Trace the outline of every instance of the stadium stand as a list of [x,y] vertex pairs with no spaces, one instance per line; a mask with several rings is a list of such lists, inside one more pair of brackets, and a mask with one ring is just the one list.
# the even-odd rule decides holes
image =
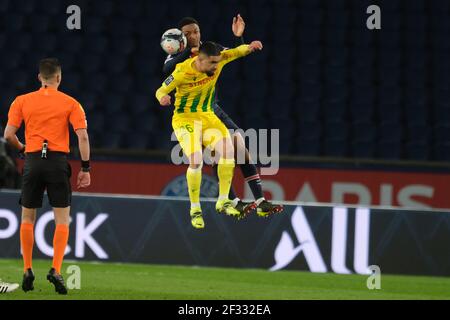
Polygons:
[[[159,107],[153,93],[163,80],[162,67],[165,57],[159,46],[159,39],[164,30],[174,26],[182,16],[194,16],[201,24],[202,38],[233,46],[234,40],[231,31],[231,17],[240,12],[246,22],[245,40],[260,39],[266,47],[262,52],[226,68],[219,84],[220,104],[242,128],[281,128],[281,153],[312,156],[450,161],[450,2],[445,0],[376,1],[383,9],[381,30],[370,31],[365,26],[367,17],[366,8],[373,1],[355,0],[315,1],[275,0],[227,1],[212,8],[203,0],[175,3],[177,10],[169,10],[169,3],[142,0],[126,1],[47,1],[44,7],[36,0],[0,0],[0,69],[0,113],[2,126],[6,124],[6,113],[14,96],[36,88],[38,84],[35,78],[37,59],[47,56],[56,56],[62,61],[64,75],[61,90],[78,98],[86,109],[91,129],[93,146],[97,148],[164,149],[171,148],[170,112]],[[77,3],[82,9],[82,29],[72,31],[65,28],[65,7]]]

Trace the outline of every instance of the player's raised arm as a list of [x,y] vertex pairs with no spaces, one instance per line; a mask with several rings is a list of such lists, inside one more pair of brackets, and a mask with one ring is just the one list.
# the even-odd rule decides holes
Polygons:
[[245,43],[243,36],[243,33],[245,29],[245,23],[243,19],[239,13],[237,16],[233,17],[232,27],[232,31],[234,35],[236,38],[236,46],[238,46]]
[[221,55],[222,55],[223,62],[228,63],[234,60],[245,56],[256,51],[262,50],[263,46],[261,42],[259,41],[254,41],[247,45],[241,45],[235,48],[222,51]]

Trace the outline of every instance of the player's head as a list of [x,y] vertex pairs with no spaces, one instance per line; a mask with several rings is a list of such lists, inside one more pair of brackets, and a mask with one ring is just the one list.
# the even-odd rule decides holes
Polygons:
[[59,62],[56,58],[48,58],[40,60],[39,65],[39,73],[38,77],[40,81],[43,85],[46,84],[58,85],[61,83],[62,75],[61,66]]
[[218,65],[222,58],[220,49],[216,43],[208,41],[203,43],[202,43],[199,49],[199,54],[197,59],[198,63],[199,71],[205,73],[209,76],[213,76],[218,67]]
[[201,38],[199,23],[194,18],[190,17],[183,17],[178,24],[178,27],[183,33],[186,37],[188,42],[188,46],[191,47],[199,47],[200,45],[200,36]]

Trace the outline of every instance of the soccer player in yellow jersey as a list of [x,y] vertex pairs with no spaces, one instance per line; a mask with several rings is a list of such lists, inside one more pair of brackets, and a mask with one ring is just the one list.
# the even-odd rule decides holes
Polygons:
[[262,50],[262,42],[254,41],[248,45],[242,45],[237,48],[221,51],[214,42],[206,42],[201,44],[198,56],[188,59],[177,65],[174,71],[156,92],[156,97],[162,106],[169,106],[171,102],[170,92],[176,89],[172,126],[183,151],[189,159],[189,167],[187,171],[187,180],[191,205],[190,213],[192,225],[196,228],[204,228],[204,222],[200,202],[201,171],[203,158],[202,145],[210,148],[220,155],[218,166],[219,188],[219,198],[216,204],[216,210],[220,213],[236,216],[240,215],[239,211],[234,208],[228,197],[235,165],[233,144],[231,140],[229,132],[225,126],[214,113],[213,107],[215,92],[215,86],[223,67],[228,63],[238,58],[243,57],[257,50]]

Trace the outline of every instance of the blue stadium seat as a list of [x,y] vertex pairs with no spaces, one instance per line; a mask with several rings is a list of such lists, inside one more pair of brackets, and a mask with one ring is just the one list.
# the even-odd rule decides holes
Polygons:
[[128,55],[132,53],[135,49],[135,44],[133,39],[134,38],[122,36],[124,37],[116,37],[110,38],[110,47],[111,53],[115,53],[121,55]]
[[425,160],[429,160],[430,156],[430,147],[429,143],[420,141],[412,141],[414,142],[410,142],[406,143],[405,147],[406,157],[409,159],[427,161]]
[[430,118],[428,107],[428,103],[425,97],[422,98],[424,100],[419,100],[420,98],[418,97],[414,101],[410,96],[406,102],[405,116],[407,124],[412,124],[423,125],[427,124]]
[[[379,40],[380,42],[380,46],[382,49],[393,50],[397,49],[400,47],[401,39],[401,32],[396,30],[390,30],[382,28],[380,31],[380,36]],[[395,19],[393,20],[397,20],[399,19]]]
[[348,156],[349,152],[348,147],[348,140],[344,139],[330,138],[332,139],[325,139],[323,143],[324,147],[323,146],[324,155],[330,157],[344,157]]
[[42,34],[37,38],[35,37],[33,42],[32,45],[32,50],[35,50],[39,52],[55,52],[57,47],[57,39],[55,35],[51,34]]
[[16,70],[18,71],[14,71],[10,76],[10,80],[12,84],[13,83],[15,88],[20,92],[24,92],[27,88],[30,77],[29,73],[23,70]]
[[99,102],[98,96],[94,93],[92,92],[85,92],[81,94],[80,93],[78,100],[83,107],[86,112],[90,112],[92,110],[96,110]]
[[116,114],[124,110],[125,104],[125,96],[113,93],[109,93],[109,94],[103,97],[101,103],[103,107],[104,111],[108,116],[111,114]]
[[119,12],[121,16],[128,18],[130,20],[137,20],[141,17],[143,9],[143,2],[137,1],[131,2],[123,1],[119,1],[121,2],[117,2],[116,7],[117,11]]
[[116,133],[111,132],[107,133],[104,133],[101,138],[101,144],[103,148],[110,149],[118,149],[122,147],[123,145],[122,141],[123,141],[124,136],[120,133]]
[[354,68],[358,68],[362,67],[364,68],[373,67],[375,62],[375,55],[374,50],[370,48],[360,47],[354,47],[351,52],[350,57],[352,63],[351,67]]
[[321,66],[318,64],[305,64],[307,65],[300,64],[298,70],[298,74],[300,78],[300,81],[301,85],[318,85],[320,84],[321,72]]
[[86,73],[92,73],[99,72],[101,68],[102,59],[101,55],[91,53],[91,54],[87,53],[82,55],[78,56],[78,67],[81,72]]
[[[69,73],[64,73],[64,75],[61,84],[61,90],[71,95],[75,95],[75,94],[80,92],[81,84],[81,78],[80,74],[75,73],[71,72],[67,72]],[[64,64],[63,67],[64,69]]]
[[[105,58],[102,63],[103,65],[103,69],[113,75],[122,75],[127,72],[125,72],[125,71],[129,64],[129,62],[127,58],[121,55],[117,54],[108,54]],[[161,80],[162,78],[162,64],[161,66]]]
[[433,148],[433,158],[438,161],[443,161],[447,162],[450,161],[450,142],[448,141],[446,142],[444,142],[436,143]]
[[346,28],[338,27],[331,25],[326,29],[325,34],[325,41],[327,46],[336,47],[341,49],[344,50],[346,49],[346,45],[349,41],[349,39],[348,32]]
[[379,140],[385,142],[395,141],[396,142],[401,142],[403,138],[403,127],[401,126],[397,123],[393,122],[388,122],[390,123],[381,123],[379,127]]
[[349,40],[349,42],[353,44],[354,49],[360,50],[365,49],[370,49],[374,46],[375,38],[374,34],[372,31],[365,28],[352,28],[351,31],[351,36]]
[[131,20],[124,18],[116,18],[110,25],[110,27],[109,34],[114,35],[114,37],[126,36],[130,36],[133,32],[134,28],[133,24],[133,20]]
[[347,115],[347,103],[345,99],[326,99],[328,100],[324,101],[323,108],[323,116],[324,120],[326,123],[331,122],[340,122],[345,120]]
[[296,144],[296,148],[294,152],[298,155],[307,156],[319,156],[321,153],[321,145],[319,140],[317,139],[305,139],[299,138],[301,139],[298,139]]
[[78,33],[69,33],[64,44],[64,48],[63,48],[65,52],[76,53],[78,53],[83,46],[84,42],[84,38]]
[[377,130],[376,125],[371,122],[361,122],[357,123],[353,123],[352,125],[353,139],[355,141],[367,141],[372,142],[376,140],[377,136]]
[[445,142],[450,141],[450,124],[438,124],[434,126],[434,135],[435,141],[441,142]]
[[9,0],[0,0],[0,13],[4,14],[5,13],[8,11],[11,5],[10,2],[13,2]]
[[304,46],[299,49],[299,53],[298,57],[301,64],[306,65],[317,65],[320,63],[322,56],[322,50],[320,46]]
[[323,21],[323,17],[322,13],[318,13],[317,11],[310,11],[307,10],[299,12],[299,16],[301,28],[306,27],[304,26],[316,27],[316,28],[321,26]]
[[299,2],[298,1],[299,8],[302,11],[306,11],[310,10],[310,11],[319,9],[319,7],[321,4],[321,3],[315,0],[303,0]]
[[379,158],[390,160],[399,160],[402,156],[403,152],[402,143],[401,141],[390,140],[388,141],[378,141],[377,148],[377,154]]
[[321,41],[321,30],[320,28],[312,27],[305,27],[301,28],[296,32],[293,34],[296,36],[297,40],[301,45],[302,46],[310,46],[308,45],[318,46],[320,41]]
[[124,134],[129,131],[129,129],[132,125],[131,118],[124,112],[120,112],[115,114],[110,114],[108,117],[108,125],[110,132]]
[[106,90],[108,84],[108,80],[107,75],[106,75],[102,73],[97,72],[93,73],[88,73],[83,75],[83,86],[86,91],[89,91],[101,94],[102,94],[107,91]]
[[106,0],[98,0],[92,2],[90,8],[90,13],[91,11],[93,16],[105,17],[109,17],[114,15],[115,11],[115,6],[114,2]]
[[294,101],[294,106],[296,111],[294,114],[296,118],[296,119],[300,120],[309,121],[319,121],[320,114],[321,116],[320,109],[321,105],[319,100],[303,100],[303,98],[296,98]]
[[14,32],[21,31],[24,29],[25,25],[25,20],[23,15],[16,14],[12,13],[10,13],[0,19],[3,21],[0,21],[0,25],[2,25],[2,29],[8,32]]
[[423,17],[423,12],[427,11],[426,10],[425,0],[413,0],[408,2],[408,6],[406,6],[405,10],[407,14],[405,15],[409,16],[413,16],[421,14],[422,14]]
[[397,32],[401,29],[402,25],[401,20],[397,17],[402,13],[398,12],[390,12],[386,10],[385,11],[383,6],[382,15],[382,29],[386,32],[393,32],[391,31]]
[[308,139],[313,140],[311,139],[319,140],[321,136],[322,126],[320,122],[315,122],[301,121],[298,126],[299,130],[299,138],[302,139]]
[[406,129],[407,133],[407,140],[410,142],[416,142],[427,143],[431,140],[432,136],[432,132],[431,127],[427,124],[423,124],[411,123],[413,124],[408,124]]
[[37,1],[21,0],[14,0],[16,1],[11,1],[11,8],[13,8],[14,12],[25,15],[33,14],[38,6]]
[[347,84],[348,80],[348,68],[345,66],[340,66],[328,65],[324,67],[323,77],[324,79],[326,84],[333,85],[340,85]]
[[21,64],[22,56],[19,52],[9,51],[2,51],[1,54],[2,59],[0,59],[0,66],[4,73],[5,72],[12,70],[17,70]]
[[97,111],[93,111],[89,114],[87,114],[87,118],[89,130],[90,132],[90,128],[92,128],[96,131],[103,131],[106,129],[108,130],[110,128],[106,128],[106,122],[105,115],[102,113]]
[[348,122],[342,121],[333,121],[335,122],[331,122],[325,123],[325,124],[323,128],[323,135],[324,139],[329,140],[349,140],[348,138],[350,137],[349,130],[347,123]]
[[[151,110],[149,110],[141,114],[136,114],[133,118],[132,122],[134,127],[134,131],[145,134],[149,136],[150,136],[156,131],[158,131],[158,121],[157,116],[155,116]],[[171,125],[167,126],[171,128]]]
[[450,8],[450,4],[448,1],[444,0],[435,0],[428,3],[430,11],[433,15],[442,13],[446,13],[449,12]]
[[351,149],[352,149],[351,153],[354,158],[367,159],[374,158],[375,156],[375,145],[374,140],[365,140],[357,139],[352,141],[351,145]]
[[125,149],[144,150],[151,146],[151,137],[142,134],[134,133],[126,137],[126,141],[125,141],[124,145]]

